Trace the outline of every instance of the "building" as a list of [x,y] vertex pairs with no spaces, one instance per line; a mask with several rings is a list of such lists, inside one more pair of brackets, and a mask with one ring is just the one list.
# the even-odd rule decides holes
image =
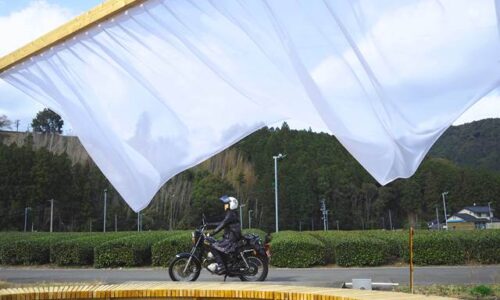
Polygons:
[[494,217],[493,215],[494,209],[487,206],[476,206],[474,203],[474,206],[469,206],[464,208],[457,213],[452,215],[447,221],[449,229],[462,230],[484,229],[498,227],[493,225],[489,223],[499,223],[494,225],[500,225],[500,219]]

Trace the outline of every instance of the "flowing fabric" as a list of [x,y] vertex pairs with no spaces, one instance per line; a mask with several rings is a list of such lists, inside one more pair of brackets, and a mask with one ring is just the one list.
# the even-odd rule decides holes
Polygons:
[[489,0],[396,0],[149,0],[3,73],[0,77],[58,113],[69,122],[92,158],[121,195],[136,212],[145,208],[159,188],[173,176],[223,150],[259,128],[285,120],[306,124],[333,134],[375,179],[382,184],[413,174],[433,143],[467,108],[500,85],[500,40],[499,1]]

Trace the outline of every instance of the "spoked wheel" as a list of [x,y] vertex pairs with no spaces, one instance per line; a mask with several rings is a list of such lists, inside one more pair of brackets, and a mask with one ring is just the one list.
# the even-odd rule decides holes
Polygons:
[[244,275],[239,276],[242,282],[243,281],[263,281],[267,278],[268,272],[268,263],[267,259],[254,256],[250,256],[246,258],[246,259],[250,268],[247,271]]
[[201,267],[197,259],[189,256],[184,256],[180,257],[176,257],[170,264],[169,269],[169,274],[172,281],[196,281],[199,276],[201,271]]

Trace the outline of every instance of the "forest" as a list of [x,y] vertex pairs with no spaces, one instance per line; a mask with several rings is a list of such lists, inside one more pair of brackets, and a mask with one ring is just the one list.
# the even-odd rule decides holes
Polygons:
[[36,135],[56,135],[61,139],[69,139],[56,131],[23,133],[7,133],[22,136],[22,143],[8,143],[4,132],[0,132],[0,230],[23,231],[26,222],[29,231],[49,231],[51,199],[54,199],[54,231],[103,231],[104,190],[107,190],[106,231],[137,230],[138,222],[141,230],[174,229],[188,229],[200,224],[202,212],[214,219],[223,212],[218,199],[221,195],[228,194],[236,196],[244,206],[242,212],[243,226],[272,231],[275,225],[274,165],[273,156],[282,153],[287,155],[278,161],[279,197],[279,230],[324,230],[320,203],[323,199],[328,210],[329,229],[352,230],[404,228],[411,224],[419,228],[427,228],[427,223],[436,219],[436,207],[441,220],[444,220],[441,194],[447,190],[447,208],[450,215],[465,206],[491,204],[495,212],[500,210],[500,119],[488,119],[450,128],[433,147],[414,176],[408,179],[400,179],[382,187],[362,168],[333,136],[308,130],[293,130],[285,123],[279,128],[263,128],[216,156],[193,168],[183,172],[167,182],[154,198],[150,206],[138,215],[130,209],[90,159],[75,162],[72,151],[57,152],[36,144]]

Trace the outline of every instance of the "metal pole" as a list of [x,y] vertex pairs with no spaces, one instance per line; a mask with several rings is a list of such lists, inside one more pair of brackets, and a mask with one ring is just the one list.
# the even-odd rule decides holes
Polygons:
[[491,208],[491,204],[490,206],[491,202],[488,202],[489,214],[490,219],[490,223],[492,223],[493,216],[492,215]]
[[444,215],[445,219],[446,230],[448,230],[447,217],[446,207],[446,203],[445,196],[449,193],[447,192],[443,192],[442,195],[444,211]]
[[103,232],[106,232],[106,217],[107,201],[107,189],[104,189],[104,207],[103,224]]
[[278,185],[277,166],[277,162],[278,156],[273,156],[274,160],[275,178],[275,231],[276,233],[279,231],[278,218]]
[[414,231],[413,227],[410,227],[409,238],[409,244],[410,268],[410,290],[413,295],[413,291],[414,293],[413,284],[414,280],[413,275],[414,268],[413,267],[413,241]]
[[52,200],[48,200],[51,202],[51,206],[50,221],[50,231],[52,234],[53,230],[53,209],[54,199],[50,199]]
[[115,232],[117,232],[117,214],[115,214]]
[[248,228],[251,229],[251,215],[253,212],[253,210],[249,210],[248,213]]
[[240,217],[239,215],[240,219],[240,229],[243,230],[242,217],[242,208],[246,206],[245,204],[241,204],[239,207],[240,213]]
[[436,218],[437,230],[440,230],[440,225],[439,216],[438,209],[438,205],[436,205]]
[[24,232],[28,231],[27,230],[27,218],[28,210],[31,210],[31,207],[26,207],[25,210],[25,217],[24,228]]
[[137,215],[137,230],[139,233],[140,229],[140,212],[138,212]]
[[392,222],[392,218],[391,211],[389,208],[389,218],[390,226],[390,230],[394,230]]

